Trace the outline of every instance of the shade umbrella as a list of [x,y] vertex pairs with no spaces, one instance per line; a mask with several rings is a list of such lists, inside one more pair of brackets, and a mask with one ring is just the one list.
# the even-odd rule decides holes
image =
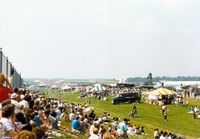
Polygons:
[[159,88],[155,90],[148,93],[150,95],[157,95],[155,96],[162,95],[172,95],[176,93],[175,91],[164,88]]

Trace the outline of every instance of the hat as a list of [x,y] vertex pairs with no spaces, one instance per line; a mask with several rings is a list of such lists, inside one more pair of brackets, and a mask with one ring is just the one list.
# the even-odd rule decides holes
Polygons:
[[11,94],[11,97],[9,98],[13,99],[17,98],[18,95],[15,93]]

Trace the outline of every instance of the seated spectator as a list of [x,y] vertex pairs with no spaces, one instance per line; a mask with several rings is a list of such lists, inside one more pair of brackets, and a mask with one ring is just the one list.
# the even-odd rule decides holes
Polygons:
[[72,132],[78,132],[79,134],[81,126],[80,123],[78,115],[72,122]]
[[69,121],[70,121],[69,118],[69,116],[66,108],[65,107],[62,111],[61,115],[60,116],[60,120]]
[[35,139],[35,134],[34,133],[29,131],[24,130],[20,132],[12,139]]
[[168,139],[168,134],[165,130],[162,135],[161,133],[160,139]]
[[36,136],[35,139],[45,139],[45,135],[46,129],[43,127],[38,127],[34,128],[33,132],[34,132]]
[[200,119],[200,113],[198,113],[197,118]]
[[94,119],[95,115],[93,110],[88,114],[88,118],[90,118]]
[[29,104],[27,100],[29,100],[28,96],[29,97],[28,95],[24,96],[21,96],[21,98],[22,100],[18,103],[23,106],[23,113],[29,109]]
[[102,138],[106,132],[106,130],[104,126],[102,125],[104,124],[101,124],[99,130],[99,136]]
[[123,122],[120,122],[118,126],[117,132],[119,137],[125,138],[125,139],[129,136],[127,136],[128,125],[127,127],[128,121],[131,121],[129,119],[125,118],[124,117]]
[[16,113],[23,112],[21,113],[25,112],[23,110],[23,105],[21,104],[17,101],[18,95],[15,93],[13,93],[10,98],[11,98],[11,104],[15,105],[15,114],[18,114]]
[[34,120],[35,116],[34,112],[32,112],[29,117],[30,120],[29,123],[31,126],[33,128],[37,126],[36,122]]
[[135,134],[140,134],[139,129],[141,127],[136,127],[135,130]]
[[199,108],[196,106],[195,105],[194,110],[196,113],[199,112]]
[[7,136],[12,138],[17,135],[18,130],[14,122],[15,121],[14,117],[15,117],[14,111],[15,109],[14,105],[10,104],[7,105],[3,107],[2,116],[3,117],[0,121],[3,125],[4,130],[5,134],[4,136]]
[[16,122],[15,123],[18,129],[22,129],[24,127],[28,124],[27,121],[27,120],[24,115],[24,114],[20,112],[21,113],[17,113],[16,116]]
[[115,139],[115,137],[110,134],[104,134],[103,139]]
[[115,120],[113,121],[115,122],[111,123],[111,129],[112,131],[116,131],[119,124],[119,118],[117,117],[112,118]]
[[90,127],[89,132],[90,130],[90,135],[92,135],[95,128],[99,128],[99,123],[95,122],[93,122],[93,123]]
[[44,111],[45,118],[44,116],[44,118],[47,123],[52,124],[52,127],[56,129],[58,129],[58,123],[56,118],[50,115],[50,110],[48,109]]
[[139,129],[139,133],[143,135],[145,134],[144,127],[142,125]]
[[86,132],[87,124],[88,123],[84,122],[84,117],[81,117],[80,119],[80,123],[81,127],[80,125],[80,130],[83,134],[84,133]]
[[159,131],[160,130],[156,129],[154,131],[154,139],[159,139],[160,135],[159,136]]
[[108,113],[107,117],[110,121],[112,118],[113,117],[109,114]]
[[37,112],[35,113],[34,122],[35,122],[37,126],[41,126],[42,124],[42,122],[38,113]]
[[101,139],[101,138],[98,134],[99,129],[95,127],[93,131],[93,132],[89,138],[90,139]]
[[189,108],[190,113],[193,113],[194,109],[194,107],[193,106]]
[[135,128],[133,128],[133,127],[129,122],[128,124],[128,129],[127,133],[131,135],[134,135],[135,133]]
[[69,116],[69,120],[73,121],[75,118],[75,113],[76,112],[72,111]]

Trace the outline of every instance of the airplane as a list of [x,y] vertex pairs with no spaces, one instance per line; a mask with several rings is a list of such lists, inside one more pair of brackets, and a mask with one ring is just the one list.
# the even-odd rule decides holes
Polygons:
[[161,86],[168,88],[175,89],[177,91],[183,91],[183,89],[190,89],[188,88],[196,89],[200,89],[200,81],[160,81]]
[[152,75],[152,73],[149,73],[148,78],[147,76],[146,81],[139,86],[137,86],[138,88],[147,89],[155,89],[160,87],[164,87],[169,89],[173,89],[178,92],[180,92],[184,90],[185,89],[191,89],[196,91],[200,91],[200,81],[167,81],[153,82]]

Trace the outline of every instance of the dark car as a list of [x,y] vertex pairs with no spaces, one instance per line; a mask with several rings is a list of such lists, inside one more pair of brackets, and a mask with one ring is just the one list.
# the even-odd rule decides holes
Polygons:
[[141,97],[140,93],[136,92],[132,92],[128,93],[121,93],[114,97],[113,96],[112,102],[113,104],[124,103],[133,103],[137,101],[138,103],[141,99]]
[[200,92],[194,92],[194,96],[195,98],[200,95]]
[[89,93],[85,92],[80,94],[80,98],[85,97],[89,96],[88,95],[88,94]]

